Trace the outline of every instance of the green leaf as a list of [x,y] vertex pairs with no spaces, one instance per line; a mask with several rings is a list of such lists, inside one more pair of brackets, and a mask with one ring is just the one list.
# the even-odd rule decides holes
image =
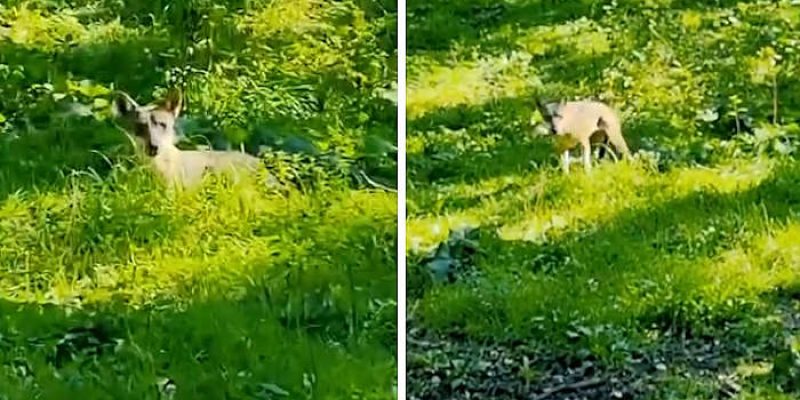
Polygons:
[[288,396],[290,393],[284,389],[277,385],[272,383],[263,383],[259,385],[260,389],[260,397],[265,398],[272,398],[272,395],[284,396]]
[[105,108],[110,105],[109,101],[103,98],[95,98],[93,102],[93,108],[97,109],[101,109]]

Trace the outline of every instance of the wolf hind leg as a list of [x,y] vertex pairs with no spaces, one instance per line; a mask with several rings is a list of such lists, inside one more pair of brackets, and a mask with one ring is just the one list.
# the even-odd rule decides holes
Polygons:
[[591,137],[591,142],[594,147],[596,147],[595,157],[599,160],[604,158],[609,150],[608,145],[608,137],[605,131],[599,129],[593,133]]
[[621,154],[623,159],[630,159],[631,155],[630,151],[625,141],[620,134],[617,136],[612,138],[611,135],[609,140],[614,147]]
[[622,135],[620,126],[617,124],[609,124],[604,118],[599,118],[598,123],[598,128],[606,132],[607,141],[611,143],[616,150],[620,153],[623,159],[630,158],[631,154],[629,149]]
[[598,147],[597,154],[597,158],[600,159],[604,158],[606,156],[608,143],[608,139],[606,139],[602,141]]

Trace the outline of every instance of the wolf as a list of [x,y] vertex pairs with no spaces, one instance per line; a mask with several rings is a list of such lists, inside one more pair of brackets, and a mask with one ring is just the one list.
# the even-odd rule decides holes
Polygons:
[[[579,144],[582,148],[582,155],[584,168],[587,172],[591,172],[591,144],[599,142],[606,144],[610,143],[624,158],[630,157],[630,151],[622,135],[620,118],[615,110],[605,103],[589,100],[548,103],[538,99],[537,106],[552,134],[558,136],[562,139],[559,148],[562,153],[562,168],[565,173],[569,173],[570,156],[569,151]],[[601,157],[605,149],[601,147]]]
[[253,173],[261,166],[261,160],[251,155],[237,151],[189,150],[181,150],[176,145],[178,138],[175,127],[182,108],[182,96],[179,91],[171,90],[163,101],[141,106],[127,93],[118,92],[113,102],[112,112],[118,117],[127,121],[132,127],[134,136],[144,149],[145,154],[150,157],[156,170],[168,183],[184,186],[192,186],[198,184],[206,173]]

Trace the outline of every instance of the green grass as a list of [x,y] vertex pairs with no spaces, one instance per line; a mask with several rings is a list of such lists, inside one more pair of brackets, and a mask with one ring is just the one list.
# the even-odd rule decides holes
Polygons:
[[[798,9],[787,2],[767,5],[754,2],[709,2],[702,5],[678,1],[570,2],[525,1],[496,3],[409,4],[408,184],[409,316],[418,333],[410,346],[409,364],[414,398],[464,398],[466,391],[484,394],[542,392],[558,383],[554,375],[566,376],[568,382],[594,376],[604,380],[599,389],[582,389],[589,398],[610,398],[614,390],[632,398],[787,398],[796,396],[796,350],[789,344],[798,331],[795,321],[800,229],[800,171],[795,162],[798,107],[797,51],[789,35],[800,23]],[[596,97],[614,104],[624,116],[623,132],[638,157],[626,163],[600,162],[589,176],[576,165],[569,177],[561,174],[551,140],[536,134],[535,99],[565,99]],[[503,354],[508,347],[509,366],[488,379],[460,364],[436,363],[437,356],[472,365],[493,365],[492,351]],[[436,264],[427,255],[450,237],[451,280],[440,281],[429,275]],[[462,253],[451,233],[473,227],[477,254]],[[747,374],[739,371],[752,363],[766,363],[766,372]],[[707,365],[684,355],[695,351],[716,362]],[[720,394],[729,389],[721,374],[737,382],[732,394]],[[753,119],[755,132],[743,128],[745,114]],[[782,56],[774,66],[770,59],[773,50]],[[778,123],[773,125],[774,100],[778,105]],[[522,356],[530,361],[530,372],[524,372]],[[516,385],[532,385],[522,392],[513,392]],[[703,118],[712,109],[718,118]],[[435,374],[442,385],[429,383]],[[742,133],[734,131],[737,116]]]
[[[74,177],[63,190],[11,195],[2,204],[2,322],[3,365],[21,365],[1,375],[3,393],[12,398],[62,398],[80,395],[89,398],[158,398],[155,383],[163,377],[176,381],[178,398],[219,398],[227,396],[254,396],[261,384],[274,384],[298,398],[390,398],[393,373],[395,277],[392,251],[395,232],[396,197],[367,191],[328,193],[324,198],[298,194],[274,197],[252,185],[232,186],[218,181],[193,192],[171,192],[158,185],[143,168],[127,171],[117,167],[104,181]],[[64,351],[58,340],[69,342],[69,328],[94,327],[103,332],[90,335],[100,343],[78,343]]]
[[[395,9],[385,2],[276,1],[23,1],[0,4],[0,399],[269,399],[395,399],[397,195],[347,179],[359,171],[388,186],[397,179],[394,159],[396,107],[383,92],[392,89]],[[265,146],[264,160],[274,175],[297,178],[279,193],[252,179],[236,183],[210,177],[201,187],[185,190],[166,187],[136,152],[108,114],[112,90],[123,90],[144,104],[176,86],[183,88],[187,102],[180,123],[187,142],[209,144],[216,149]]]

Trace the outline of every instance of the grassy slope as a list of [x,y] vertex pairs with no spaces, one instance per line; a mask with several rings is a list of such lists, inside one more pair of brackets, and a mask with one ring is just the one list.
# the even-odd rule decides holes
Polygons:
[[[313,192],[269,193],[256,182],[229,183],[212,179],[198,191],[173,191],[164,187],[132,155],[126,138],[102,117],[104,95],[112,84],[146,100],[156,85],[164,85],[165,65],[177,60],[159,52],[172,45],[159,15],[152,16],[155,26],[139,23],[148,6],[138,16],[129,9],[121,23],[104,8],[48,8],[35,1],[24,8],[0,9],[0,64],[23,70],[0,84],[0,114],[7,118],[0,145],[0,398],[12,399],[197,399],[245,398],[392,399],[395,366],[396,276],[396,196],[385,192],[348,189],[336,183]],[[50,99],[54,90],[85,101],[86,90],[98,90],[91,116],[61,115]],[[189,115],[197,115],[216,105],[213,100],[232,94],[192,91]],[[217,85],[252,93],[218,69],[211,79]],[[276,17],[306,3],[277,2],[263,13]],[[310,118],[309,124],[325,122],[325,116]],[[253,81],[243,85],[268,82],[240,73]],[[348,146],[356,138],[338,138]],[[205,87],[194,79],[188,87]],[[285,112],[280,103],[271,112]],[[88,79],[84,89],[73,87]]]
[[[785,363],[796,329],[794,308],[800,250],[796,243],[799,170],[791,159],[730,151],[744,140],[723,129],[725,112],[738,100],[757,123],[767,123],[772,109],[770,88],[761,81],[758,57],[770,45],[783,55],[778,98],[786,132],[799,111],[794,94],[800,86],[791,69],[798,64],[791,33],[799,27],[800,11],[786,2],[776,6],[743,2],[715,2],[701,7],[689,2],[619,2],[619,6],[604,9],[604,2],[522,2],[493,4],[460,2],[448,8],[411,3],[409,19],[409,214],[407,242],[415,264],[409,267],[411,325],[416,328],[410,359],[412,394],[437,398],[464,396],[467,391],[496,395],[539,391],[558,386],[553,374],[565,375],[568,382],[600,377],[602,383],[587,386],[582,395],[606,399],[613,391],[638,398],[710,398],[731,393],[738,398],[782,398],[794,391],[786,382],[797,377]],[[625,117],[625,134],[643,157],[632,163],[602,163],[590,177],[577,170],[566,178],[559,173],[548,142],[533,134],[535,95],[548,98],[601,97],[620,107]],[[450,229],[481,226],[477,239],[482,252],[466,262],[473,272],[450,284],[433,284],[426,277],[423,254],[448,237]],[[708,124],[696,119],[697,111],[719,105],[723,120]],[[773,372],[750,377],[754,365],[763,361]],[[728,379],[742,386],[730,391]]]

